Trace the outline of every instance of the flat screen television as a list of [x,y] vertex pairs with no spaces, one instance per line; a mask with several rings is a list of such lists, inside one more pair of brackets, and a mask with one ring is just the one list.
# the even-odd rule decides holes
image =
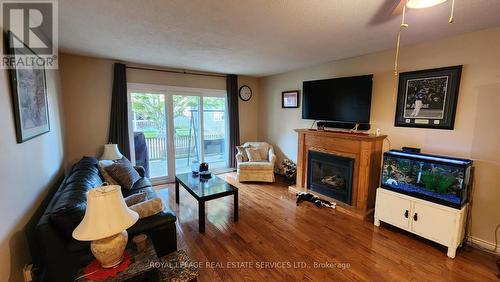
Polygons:
[[307,119],[349,123],[369,124],[370,120],[370,113],[372,90],[372,81],[373,75],[358,76],[309,81],[303,82],[303,97],[302,118]]

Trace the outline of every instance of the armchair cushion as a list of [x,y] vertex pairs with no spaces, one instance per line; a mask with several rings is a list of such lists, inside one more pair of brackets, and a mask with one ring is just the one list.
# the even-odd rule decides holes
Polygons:
[[259,148],[255,148],[249,147],[251,148],[246,148],[245,150],[249,160],[251,162],[267,161],[267,155],[264,159],[262,156],[262,153],[263,149]]
[[247,142],[242,146],[244,147],[248,147],[260,149],[262,159],[267,161],[269,152],[272,148],[273,147],[269,144],[265,142]]
[[244,162],[238,165],[238,168],[241,170],[273,170],[274,165],[272,163],[268,162],[264,162],[260,161],[261,162]]
[[237,152],[238,150],[237,155],[241,155],[241,160],[242,162],[246,162],[250,160],[249,159],[248,156],[246,152],[246,148],[250,148],[250,146],[236,146]]

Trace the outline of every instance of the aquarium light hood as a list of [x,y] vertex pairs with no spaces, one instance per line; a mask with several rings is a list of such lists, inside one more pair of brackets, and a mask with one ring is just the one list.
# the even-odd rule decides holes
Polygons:
[[443,162],[450,163],[458,165],[465,165],[469,164],[472,160],[462,159],[458,159],[446,157],[443,157],[431,155],[416,153],[410,153],[404,152],[397,150],[390,150],[388,153],[392,155],[411,157],[420,159],[425,160]]

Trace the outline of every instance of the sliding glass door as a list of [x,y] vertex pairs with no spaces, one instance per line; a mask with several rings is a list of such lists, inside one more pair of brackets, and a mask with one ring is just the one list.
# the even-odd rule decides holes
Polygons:
[[201,150],[201,140],[202,142],[200,126],[200,96],[179,95],[176,93],[173,97],[173,111],[175,155],[175,173],[183,173],[191,171],[191,164],[194,162],[200,163],[202,159],[200,154]]
[[203,97],[203,125],[204,147],[203,154],[205,162],[209,163],[210,168],[215,169],[228,168],[227,157],[227,151],[226,144],[228,144],[227,139],[228,134],[226,134],[227,127],[226,116],[226,97]]
[[192,163],[208,162],[211,172],[227,168],[228,145],[227,136],[227,112],[226,91],[140,84],[128,84],[130,109],[129,116],[133,160],[138,165],[146,166],[153,183],[172,181],[175,174],[190,172]]
[[168,142],[166,110],[166,95],[162,93],[152,93],[141,91],[135,91],[130,93],[130,98],[132,137],[133,157],[136,164],[144,167],[148,176],[153,180],[165,179],[169,176],[168,169]]

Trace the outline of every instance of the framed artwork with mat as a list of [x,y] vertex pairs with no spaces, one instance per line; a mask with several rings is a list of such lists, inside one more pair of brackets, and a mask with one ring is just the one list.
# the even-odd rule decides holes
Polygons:
[[[50,124],[45,69],[26,66],[10,68],[11,88],[17,140],[17,143],[21,143],[50,131]],[[20,56],[27,56],[34,59],[40,58],[35,52],[25,45],[24,49],[14,48],[10,55],[17,61]],[[15,36],[10,33],[9,39]]]
[[455,66],[400,73],[399,78],[397,103],[395,119],[395,126],[406,127],[444,129],[452,130],[454,127],[455,115],[458,98],[462,66]]

